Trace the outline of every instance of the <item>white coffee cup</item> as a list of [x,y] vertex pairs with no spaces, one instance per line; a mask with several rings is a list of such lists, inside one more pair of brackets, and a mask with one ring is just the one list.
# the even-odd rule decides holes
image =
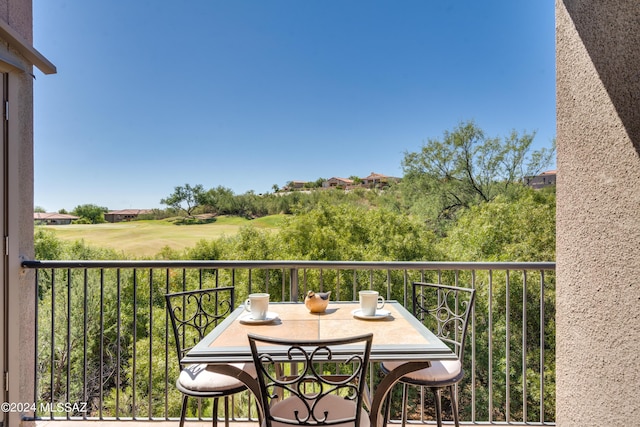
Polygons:
[[377,310],[383,308],[385,302],[383,297],[379,295],[378,291],[370,290],[364,290],[359,292],[360,309],[362,314],[366,316],[374,316]]
[[255,320],[262,320],[266,319],[268,310],[269,302],[269,293],[252,293],[245,301],[245,310],[251,313],[251,318]]

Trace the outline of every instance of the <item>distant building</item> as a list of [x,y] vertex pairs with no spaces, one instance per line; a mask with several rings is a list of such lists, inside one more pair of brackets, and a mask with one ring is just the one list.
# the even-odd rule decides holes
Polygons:
[[[322,188],[326,189],[331,188],[351,189],[360,187],[369,188],[385,188],[390,184],[400,182],[401,178],[389,176],[373,172],[371,174],[363,178],[359,178],[351,179],[349,178],[333,177],[322,182]],[[301,190],[307,188],[308,181],[289,181],[283,189],[284,191]]]
[[525,185],[529,186],[535,189],[539,189],[548,186],[556,184],[556,170],[552,170],[541,173],[543,174],[535,176],[528,176],[524,178]]
[[323,188],[332,188],[336,187],[343,188],[353,185],[354,181],[350,179],[346,178],[333,177],[322,183]]
[[48,213],[34,212],[34,222],[39,225],[67,225],[73,223],[71,222],[80,218],[72,215],[65,214],[55,213]]
[[150,214],[154,211],[147,209],[126,209],[124,210],[118,210],[110,211],[104,214],[105,221],[113,223],[118,222],[129,221],[137,219],[139,215]]
[[307,183],[307,181],[291,181],[287,183],[287,185],[282,189],[285,191],[301,190],[305,188],[305,186]]
[[370,188],[382,188],[387,186],[391,183],[395,183],[400,181],[400,178],[385,175],[372,172],[369,176],[362,178],[363,185]]

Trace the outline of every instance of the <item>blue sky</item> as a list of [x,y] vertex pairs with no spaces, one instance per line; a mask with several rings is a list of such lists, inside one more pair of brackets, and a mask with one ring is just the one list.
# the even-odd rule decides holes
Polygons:
[[34,46],[57,66],[58,74],[46,76],[35,70],[35,205],[52,212],[90,203],[111,209],[154,208],[179,185],[224,186],[239,194],[252,190],[261,194],[294,180],[367,175],[372,172],[401,177],[404,152],[418,151],[428,139],[437,138],[463,121],[472,120],[490,136],[505,136],[512,131],[536,133],[535,148],[550,147],[555,134],[554,1],[474,0],[232,0],[191,0],[182,2],[163,0],[34,0]]

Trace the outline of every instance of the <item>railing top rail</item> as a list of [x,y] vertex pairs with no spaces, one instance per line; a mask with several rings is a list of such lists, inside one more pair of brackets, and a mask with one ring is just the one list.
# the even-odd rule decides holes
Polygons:
[[360,270],[373,269],[412,270],[555,270],[556,262],[451,262],[429,261],[329,261],[289,260],[42,260],[25,260],[20,264],[25,268],[37,269],[50,268],[185,268],[210,269],[231,268],[258,269],[294,269],[299,268]]

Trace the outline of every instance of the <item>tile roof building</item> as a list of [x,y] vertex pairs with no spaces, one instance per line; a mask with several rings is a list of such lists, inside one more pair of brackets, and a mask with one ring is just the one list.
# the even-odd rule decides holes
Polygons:
[[73,223],[71,222],[80,218],[74,215],[55,213],[48,213],[34,212],[34,221],[36,224],[47,225],[67,225]]

